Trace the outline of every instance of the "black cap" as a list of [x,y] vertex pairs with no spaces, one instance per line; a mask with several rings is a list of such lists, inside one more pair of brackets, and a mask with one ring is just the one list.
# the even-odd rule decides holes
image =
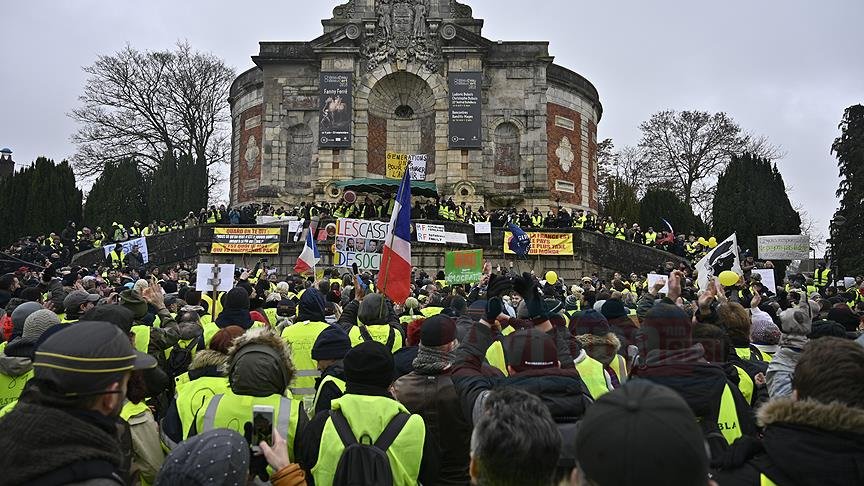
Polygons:
[[559,365],[557,349],[555,341],[551,336],[535,329],[525,329],[510,335],[507,344],[506,350],[507,364],[518,372],[533,369],[555,368]]
[[576,440],[577,462],[591,484],[630,486],[649,484],[706,484],[708,475],[708,456],[703,435],[697,420],[687,403],[672,389],[643,380],[634,380],[598,399],[588,410],[582,421]]
[[156,367],[157,363],[154,357],[134,350],[128,336],[116,326],[108,322],[83,321],[57,332],[43,342],[35,353],[33,364],[35,379],[52,382],[56,389],[68,396],[84,395],[102,392],[112,383],[121,381],[123,374],[133,370],[150,369]]
[[387,388],[392,383],[394,368],[393,356],[386,346],[376,341],[368,341],[361,343],[350,350],[345,356],[343,364],[348,388],[368,386],[376,388]]
[[451,318],[440,314],[427,319],[422,323],[420,333],[420,342],[423,346],[430,347],[442,346],[452,342],[456,339],[456,326],[455,321]]

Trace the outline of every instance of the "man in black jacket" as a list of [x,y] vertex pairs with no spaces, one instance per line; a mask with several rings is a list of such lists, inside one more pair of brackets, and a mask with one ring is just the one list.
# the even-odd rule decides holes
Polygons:
[[440,452],[441,469],[437,485],[466,485],[470,480],[468,472],[470,443],[472,427],[460,409],[459,397],[450,374],[452,370],[453,358],[452,353],[458,343],[456,339],[456,325],[452,318],[443,315],[437,315],[425,320],[421,326],[419,351],[413,362],[414,371],[396,380],[392,387],[394,398],[401,402],[408,410],[423,417],[430,435]]
[[713,465],[723,469],[716,478],[720,484],[734,486],[774,484],[817,485],[822,486],[864,484],[864,348],[852,341],[840,338],[824,337],[810,342],[805,346],[794,372],[792,397],[774,399],[759,410],[758,418],[766,428],[762,441],[748,440],[737,442],[724,458]]
[[[118,418],[122,407],[130,374],[134,370],[155,368],[155,359],[133,349],[127,336],[115,325],[105,322],[80,322],[63,329],[48,338],[36,350],[34,360],[34,376],[28,383],[17,406],[0,421],[0,446],[4,452],[0,457],[0,468],[3,472],[3,482],[9,484],[59,484],[82,483],[105,485],[129,483],[129,467],[121,450],[121,437],[129,435]],[[46,460],[33,460],[34,451],[39,451]]]

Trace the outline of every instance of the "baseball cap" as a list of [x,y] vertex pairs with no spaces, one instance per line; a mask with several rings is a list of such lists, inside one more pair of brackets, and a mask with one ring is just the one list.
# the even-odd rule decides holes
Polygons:
[[128,337],[115,325],[107,322],[93,321],[83,321],[53,334],[40,345],[34,356],[34,379],[51,382],[58,391],[68,396],[97,394],[104,391],[107,386],[120,380],[124,374],[130,371],[155,368],[157,364],[155,357],[134,350]]
[[67,295],[64,300],[63,303],[64,308],[68,310],[73,308],[76,312],[80,305],[86,302],[97,302],[100,300],[100,296],[83,290],[74,290]]
[[707,484],[709,460],[707,448],[698,422],[687,403],[672,389],[643,380],[633,380],[615,390],[600,397],[588,410],[582,421],[575,443],[577,461],[587,479],[600,486],[632,486],[648,484]]
[[512,334],[508,338],[506,351],[507,364],[518,372],[534,369],[541,369],[557,367],[559,363],[556,344],[552,337],[536,329],[525,329]]

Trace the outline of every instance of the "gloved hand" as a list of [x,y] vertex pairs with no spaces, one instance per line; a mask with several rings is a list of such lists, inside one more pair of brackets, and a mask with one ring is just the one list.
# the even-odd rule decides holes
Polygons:
[[510,277],[501,275],[492,274],[489,279],[487,286],[486,296],[487,300],[491,300],[494,297],[500,297],[513,289],[513,281]]
[[548,314],[540,288],[538,283],[530,273],[524,272],[521,277],[517,277],[513,279],[513,287],[522,297],[528,312],[528,317],[533,320],[543,319],[548,318]]

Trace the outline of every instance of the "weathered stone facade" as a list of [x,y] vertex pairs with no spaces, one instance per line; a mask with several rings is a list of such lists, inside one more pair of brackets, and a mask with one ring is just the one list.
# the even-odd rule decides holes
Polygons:
[[[471,9],[453,0],[353,0],[335,7],[333,18],[323,21],[324,35],[309,42],[262,42],[253,68],[237,77],[231,89],[233,136],[230,196],[233,205],[260,202],[291,205],[310,200],[337,201],[343,192],[334,182],[364,178],[383,179],[386,151],[427,155],[427,180],[435,183],[440,195],[488,208],[513,205],[545,209],[559,202],[564,207],[597,210],[596,129],[603,112],[597,91],[587,79],[552,62],[547,42],[495,42],[481,36],[483,21],[472,17]],[[351,73],[353,80],[351,146],[339,149],[319,147],[319,81],[321,72]],[[482,73],[482,143],[476,148],[450,148],[448,76],[454,73]]]

